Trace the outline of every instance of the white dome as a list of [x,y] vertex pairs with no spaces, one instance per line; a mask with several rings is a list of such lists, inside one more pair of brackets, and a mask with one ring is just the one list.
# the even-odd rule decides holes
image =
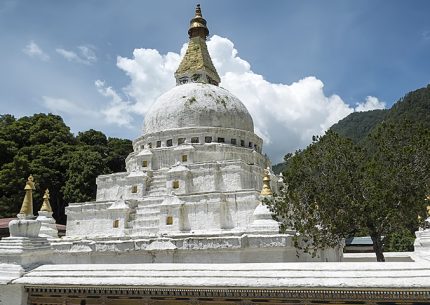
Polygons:
[[148,134],[172,129],[192,127],[210,127],[233,128],[252,132],[254,131],[252,118],[246,108],[240,100],[224,89],[210,84],[194,83],[188,83],[175,87],[159,97],[149,110],[145,117],[143,130],[144,134]]

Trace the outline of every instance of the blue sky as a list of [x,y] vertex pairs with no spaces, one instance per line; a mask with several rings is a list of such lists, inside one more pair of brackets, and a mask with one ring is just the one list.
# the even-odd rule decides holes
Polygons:
[[[266,151],[277,162],[284,152],[302,147],[310,141],[309,133],[321,133],[327,125],[353,111],[369,97],[374,99],[374,108],[387,107],[410,91],[427,85],[430,81],[430,1],[421,0],[409,1],[363,1],[306,0],[296,1],[219,1],[200,1],[211,34],[228,40],[213,42],[213,49],[228,50],[229,42],[233,43],[238,55],[233,55],[235,62],[239,58],[249,63],[249,69],[243,68],[236,78],[225,79],[225,87],[240,97],[252,114],[255,109],[271,103],[262,96],[253,104],[235,83],[248,72],[262,77],[275,92],[279,83],[289,92],[279,97],[279,106],[294,109],[289,120],[264,118],[254,118],[259,133],[266,141]],[[101,130],[108,135],[133,139],[139,135],[145,111],[136,108],[150,105],[149,99],[141,103],[137,100],[156,96],[144,97],[134,93],[138,75],[129,68],[119,68],[118,57],[126,58],[136,67],[150,68],[151,62],[142,67],[138,57],[132,54],[135,49],[154,49],[162,56],[170,52],[179,54],[187,38],[188,21],[193,15],[195,1],[46,1],[17,1],[1,0],[0,5],[0,36],[2,40],[0,51],[0,113],[10,113],[18,117],[41,112],[54,112],[62,115],[74,132],[93,128]],[[312,107],[311,101],[304,102],[300,108],[300,98],[291,104],[283,101],[297,96],[293,83],[298,83],[304,88],[321,85],[321,103],[315,110],[342,106],[342,110],[320,112],[327,117],[311,128],[307,122],[316,121],[297,109]],[[145,90],[157,87],[159,91],[168,87],[156,85],[165,79],[148,74],[148,80],[142,85]],[[113,103],[122,107],[110,107],[110,116],[115,110],[126,112],[126,117],[109,119],[102,110]],[[278,129],[291,128],[291,139],[281,139],[289,145],[279,145]],[[273,120],[279,120],[279,125],[267,126]],[[309,118],[297,122],[297,116]],[[305,92],[300,96],[304,99],[309,98]],[[233,67],[226,64],[223,69]]]

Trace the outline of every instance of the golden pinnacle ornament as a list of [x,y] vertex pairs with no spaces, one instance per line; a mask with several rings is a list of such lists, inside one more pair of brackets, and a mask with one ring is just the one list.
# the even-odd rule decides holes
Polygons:
[[25,195],[20,212],[18,213],[25,216],[33,216],[33,202],[32,191],[35,190],[35,185],[34,180],[32,175],[30,175],[27,181],[24,189],[25,191]]
[[270,186],[270,173],[269,169],[265,169],[264,172],[263,182],[263,186],[260,194],[263,196],[272,196],[273,194],[273,193]]
[[51,212],[52,212],[52,208],[49,201],[50,197],[49,191],[50,190],[46,189],[43,198],[43,203],[40,209],[40,211]]

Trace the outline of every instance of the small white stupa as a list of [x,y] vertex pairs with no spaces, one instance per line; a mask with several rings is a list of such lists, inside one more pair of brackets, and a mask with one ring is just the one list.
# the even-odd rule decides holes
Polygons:
[[40,237],[54,238],[58,238],[58,230],[56,226],[56,222],[54,218],[52,216],[53,213],[52,208],[49,201],[49,191],[50,190],[46,189],[43,198],[43,203],[38,213],[39,216],[38,216],[36,220],[40,222],[41,226],[39,234]]
[[39,237],[41,222],[35,220],[35,216],[33,214],[33,190],[35,190],[35,185],[32,174],[30,175],[27,181],[24,189],[25,193],[24,199],[19,213],[16,220],[9,221],[9,230],[10,236],[0,240],[0,263],[15,263],[24,266],[29,266],[33,264],[49,261],[49,255],[51,252],[51,248],[46,238]]

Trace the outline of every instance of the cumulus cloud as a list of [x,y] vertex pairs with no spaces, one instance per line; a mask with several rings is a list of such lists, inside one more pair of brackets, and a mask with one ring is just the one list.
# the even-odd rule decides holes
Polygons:
[[97,57],[93,46],[86,45],[82,45],[77,47],[77,52],[71,50],[67,50],[62,48],[58,48],[57,47],[56,52],[62,56],[67,60],[71,62],[74,62],[87,65],[91,65],[97,61]]
[[48,61],[50,57],[49,56],[49,55],[44,52],[34,41],[30,41],[23,49],[23,52],[27,55],[34,58],[37,58],[44,61]]
[[131,127],[131,122],[134,120],[130,114],[131,110],[130,107],[130,103],[123,100],[117,92],[111,87],[106,86],[104,81],[99,80],[95,81],[95,85],[99,93],[104,96],[108,98],[110,101],[109,105],[101,111],[105,118],[107,122],[116,124],[120,126]]
[[377,98],[372,96],[367,96],[364,102],[360,103],[358,103],[356,109],[355,107],[355,111],[360,112],[368,111],[378,109],[384,109],[387,107],[386,106],[385,102],[381,101]]
[[238,74],[242,74],[250,71],[251,67],[249,63],[242,59],[237,55],[238,51],[234,48],[234,44],[229,39],[214,35],[208,43],[208,47],[211,57],[219,75],[222,76],[226,75],[228,73]]
[[170,52],[165,55],[161,55],[157,50],[151,49],[134,49],[132,59],[121,57],[117,57],[117,66],[127,74],[131,80],[130,84],[124,89],[125,93],[133,98],[136,102],[131,109],[138,114],[144,115],[149,107],[157,97],[171,88],[175,85],[174,73],[178,66],[180,61],[180,55],[175,53]]
[[[255,131],[265,140],[265,150],[275,162],[280,161],[285,153],[304,147],[310,143],[313,135],[323,134],[330,126],[354,111],[361,111],[385,107],[376,97],[368,97],[354,109],[350,106],[338,95],[326,95],[324,91],[324,83],[320,80],[313,76],[306,77],[291,84],[276,84],[265,80],[263,76],[253,72],[249,63],[238,56],[238,52],[234,47],[233,42],[226,38],[214,35],[206,42],[214,64],[221,78],[221,86],[227,89],[237,96],[245,105],[254,119]],[[104,111],[110,113],[113,117],[117,116],[118,124],[133,112],[144,116],[147,110],[157,97],[175,85],[174,73],[188,45],[184,44],[179,54],[170,52],[164,55],[153,49],[134,49],[133,58],[117,57],[117,66],[130,77],[130,83],[122,90],[133,102],[125,102],[119,97],[115,99],[112,95],[109,99],[117,100]]]
[[127,74],[130,78],[130,84],[121,90],[125,96],[133,98],[133,102],[124,99],[118,92],[100,80],[96,80],[95,85],[99,93],[109,99],[109,105],[102,110],[102,114],[109,123],[114,123],[121,126],[132,127],[133,119],[133,114],[144,116],[149,107],[155,100],[160,95],[170,89],[175,85],[174,73],[178,66],[180,61],[180,55],[172,52],[162,56],[157,50],[151,49],[135,49],[133,53],[133,59],[117,56],[117,66]]

